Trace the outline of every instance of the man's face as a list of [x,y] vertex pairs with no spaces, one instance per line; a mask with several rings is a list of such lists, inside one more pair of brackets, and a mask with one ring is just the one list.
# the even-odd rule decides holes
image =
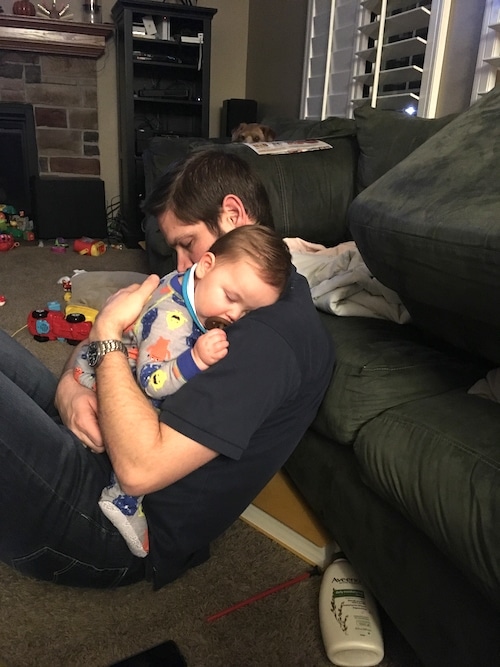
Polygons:
[[193,224],[186,224],[180,221],[172,211],[169,210],[158,217],[159,226],[166,239],[168,245],[176,250],[177,256],[177,268],[180,272],[184,272],[200,259],[204,253],[208,250],[218,237],[201,221]]

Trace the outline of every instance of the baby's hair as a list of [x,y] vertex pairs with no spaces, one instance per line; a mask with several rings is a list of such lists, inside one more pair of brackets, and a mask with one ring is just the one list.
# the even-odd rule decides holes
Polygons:
[[278,289],[280,295],[284,292],[291,269],[291,256],[287,245],[275,231],[259,225],[245,225],[238,227],[218,238],[211,247],[210,250],[219,261],[231,261],[245,260],[257,267],[261,279],[266,283]]

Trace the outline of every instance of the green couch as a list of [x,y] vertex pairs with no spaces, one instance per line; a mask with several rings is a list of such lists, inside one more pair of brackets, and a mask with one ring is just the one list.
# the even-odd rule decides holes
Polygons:
[[[495,298],[500,282],[500,92],[498,88],[458,117],[428,120],[362,107],[353,120],[334,118],[319,122],[266,119],[282,139],[321,137],[332,144],[332,150],[281,156],[258,156],[245,145],[219,145],[219,150],[233,151],[252,163],[268,188],[278,231],[284,236],[295,236],[330,246],[354,238],[371,273],[398,293],[413,319],[405,325],[380,319],[320,314],[336,345],[337,361],[333,379],[316,419],[285,466],[289,474],[422,661],[427,667],[499,667],[500,655],[500,404],[467,392],[470,387],[500,363],[500,317]],[[155,139],[144,156],[148,189],[170,161],[209,142],[199,139]],[[146,245],[152,270],[162,273],[172,268],[176,259],[163,240],[154,219],[145,221]]]

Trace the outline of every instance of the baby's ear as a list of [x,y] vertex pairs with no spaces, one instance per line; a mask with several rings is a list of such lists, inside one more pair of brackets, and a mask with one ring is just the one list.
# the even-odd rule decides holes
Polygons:
[[195,269],[195,277],[199,279],[204,277],[215,265],[215,255],[211,252],[206,251],[202,256],[198,262]]

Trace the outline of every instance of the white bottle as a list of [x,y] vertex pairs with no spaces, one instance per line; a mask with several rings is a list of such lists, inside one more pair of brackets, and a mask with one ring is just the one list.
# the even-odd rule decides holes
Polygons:
[[372,667],[379,664],[384,656],[383,640],[380,623],[375,601],[369,591],[364,587],[356,573],[343,554],[339,554],[324,572],[320,589],[319,602],[319,612],[321,631],[326,652],[330,661],[339,667]]

